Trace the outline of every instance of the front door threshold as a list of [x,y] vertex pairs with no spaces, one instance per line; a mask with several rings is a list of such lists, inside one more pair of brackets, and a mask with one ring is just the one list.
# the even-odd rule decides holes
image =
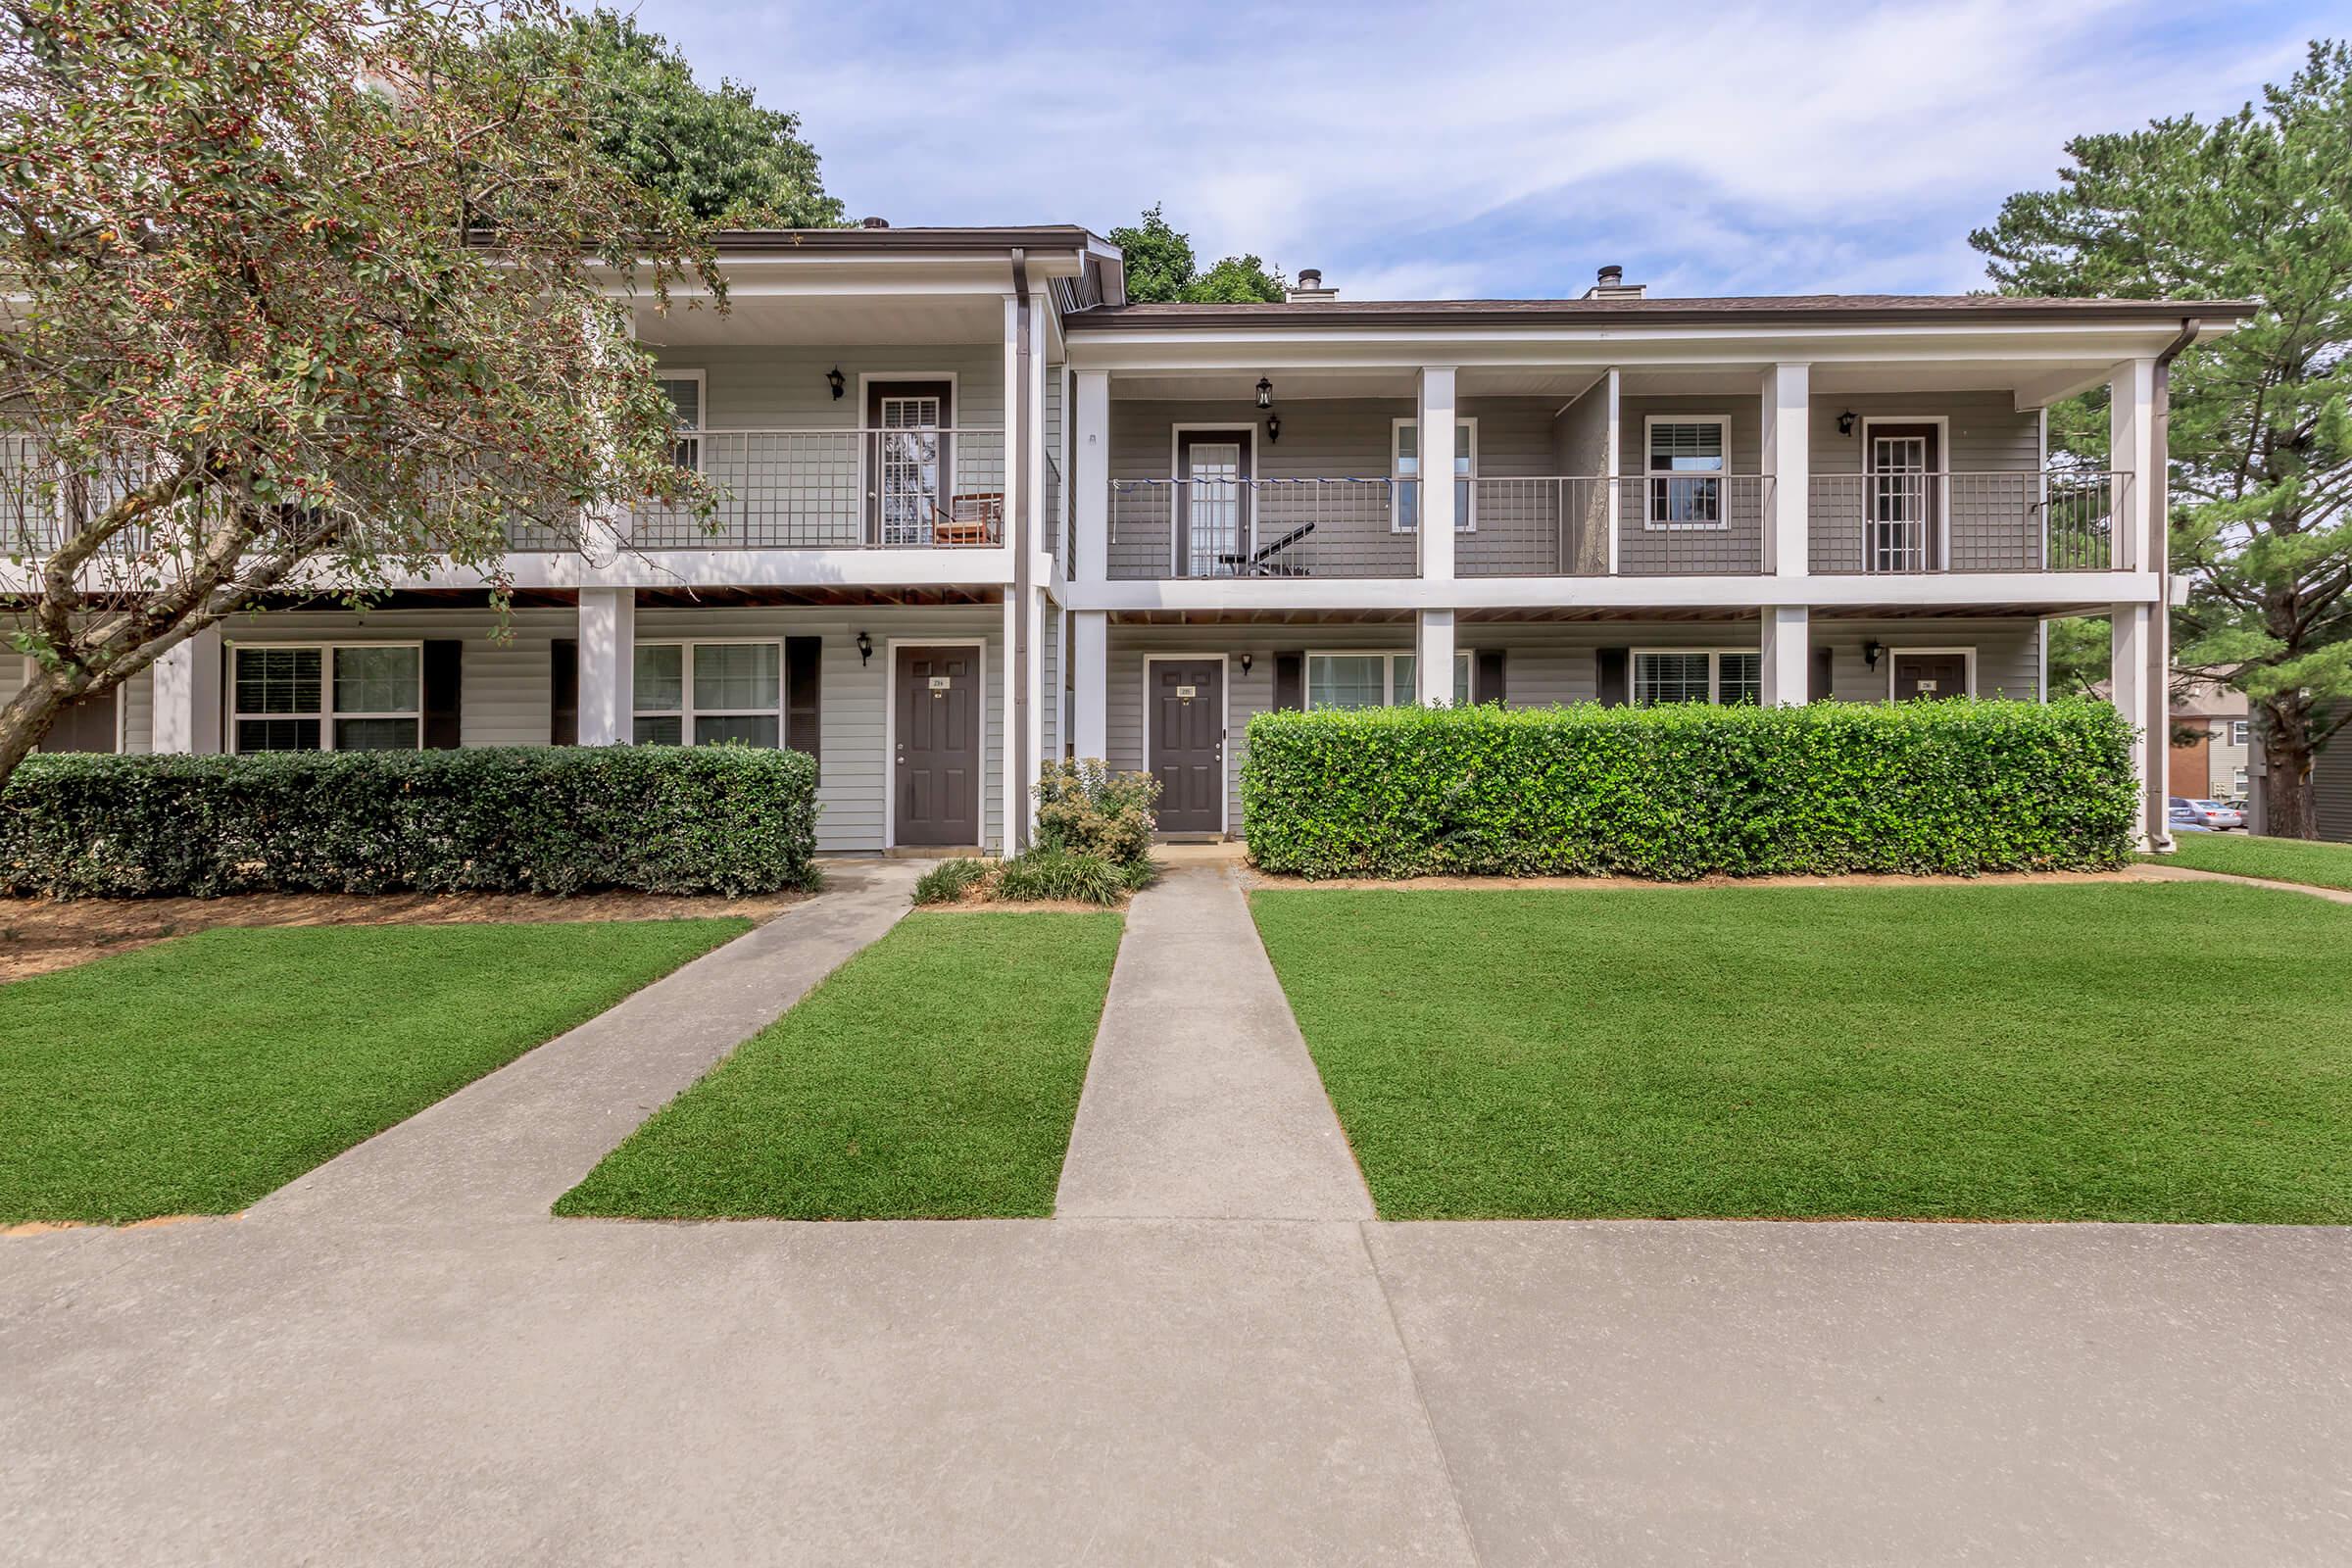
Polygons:
[[986,858],[993,853],[980,846],[895,846],[883,852],[886,858],[896,859],[935,859],[956,858]]

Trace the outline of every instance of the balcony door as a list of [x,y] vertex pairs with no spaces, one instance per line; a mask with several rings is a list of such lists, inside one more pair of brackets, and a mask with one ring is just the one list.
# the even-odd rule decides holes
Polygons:
[[950,514],[954,477],[952,440],[954,386],[946,381],[874,381],[867,382],[865,451],[868,542],[888,546],[925,546],[934,543],[936,528]]
[[1177,432],[1177,487],[1175,528],[1175,568],[1180,575],[1199,577],[1245,574],[1253,545],[1250,492],[1254,430],[1246,427],[1234,429],[1191,429]]
[[1927,571],[1938,564],[1936,547],[1939,519],[1940,428],[1934,424],[1872,423],[1865,428],[1868,467],[1866,478],[1865,562],[1869,571],[1902,573]]

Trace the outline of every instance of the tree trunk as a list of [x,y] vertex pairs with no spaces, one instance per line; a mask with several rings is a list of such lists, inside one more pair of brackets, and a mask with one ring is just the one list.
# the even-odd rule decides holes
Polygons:
[[2265,738],[2266,786],[2264,830],[2269,836],[2298,839],[2316,839],[2316,805],[2313,784],[2314,753],[2308,741],[2308,726],[2296,725],[2294,735],[2279,735],[2278,725]]
[[55,719],[74,698],[37,669],[35,674],[0,711],[0,788],[54,725]]

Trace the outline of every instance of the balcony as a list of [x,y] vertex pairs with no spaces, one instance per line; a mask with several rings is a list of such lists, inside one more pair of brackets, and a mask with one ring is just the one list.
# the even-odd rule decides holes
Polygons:
[[1814,475],[1809,496],[1810,570],[1820,575],[1961,572],[2105,571],[2115,566],[2113,520],[2128,492],[2129,474],[2071,469],[1987,472],[1893,472]]
[[1118,479],[1110,481],[1106,574],[1112,580],[1190,578],[1411,578],[1418,575],[1418,549],[1410,526],[1415,481],[1383,478],[1304,477],[1239,480]]
[[1765,571],[1764,523],[1775,488],[1772,476],[1730,474],[1621,477],[1586,476],[1471,479],[1459,482],[1469,493],[1468,527],[1456,537],[1457,577],[1612,575],[1611,527],[1616,522],[1615,576],[1755,575]]
[[[958,427],[901,429],[732,429],[682,433],[677,444],[680,463],[698,468],[718,494],[717,508],[707,519],[682,507],[645,506],[627,514],[631,541],[637,549],[839,549],[973,548],[1000,545],[1005,540],[1005,435],[1001,428]],[[518,551],[564,551],[573,543],[554,530],[517,531],[511,544]]]

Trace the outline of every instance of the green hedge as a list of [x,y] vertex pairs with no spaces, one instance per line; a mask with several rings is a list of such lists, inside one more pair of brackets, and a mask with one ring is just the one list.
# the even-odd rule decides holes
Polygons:
[[0,789],[0,892],[67,897],[214,896],[256,891],[573,893],[605,888],[667,894],[756,894],[809,885],[813,848],[815,762],[802,753],[743,747],[508,748],[203,757],[33,756]]
[[1616,874],[1655,879],[1872,872],[1961,874],[2121,866],[2132,851],[2139,805],[2128,758],[2132,728],[2107,704],[1950,701],[1897,705],[1823,704],[1776,709],[1712,707],[1389,710],[1264,713],[1250,721],[1243,786],[1250,856],[1263,869],[1306,876]]

